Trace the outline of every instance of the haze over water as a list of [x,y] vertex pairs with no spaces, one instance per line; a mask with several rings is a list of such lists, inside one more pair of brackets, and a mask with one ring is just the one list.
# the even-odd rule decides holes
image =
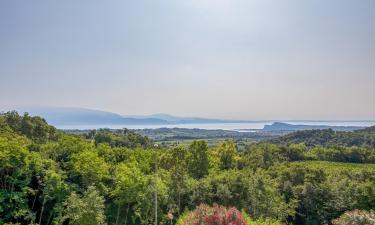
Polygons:
[[[77,129],[81,130],[90,129],[97,129],[101,128],[120,129],[125,128],[132,129],[146,129],[169,128],[185,128],[192,129],[196,128],[200,129],[217,130],[219,129],[224,130],[229,130],[244,131],[247,129],[262,129],[266,125],[271,125],[274,121],[261,121],[257,122],[239,123],[215,123],[197,124],[199,123],[191,124],[181,124],[159,125],[103,125],[65,125],[57,126],[57,128],[62,129]],[[339,126],[358,126],[365,127],[375,125],[375,121],[278,121],[281,122],[285,122],[290,124],[299,125],[316,125]]]

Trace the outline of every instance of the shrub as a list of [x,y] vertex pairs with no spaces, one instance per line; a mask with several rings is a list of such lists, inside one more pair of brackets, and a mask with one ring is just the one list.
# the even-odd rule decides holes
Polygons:
[[202,204],[193,211],[189,212],[181,217],[177,224],[184,225],[198,225],[202,224],[209,225],[247,225],[240,211],[238,211],[235,207],[231,207],[227,208],[222,206],[214,205],[212,207],[206,204]]

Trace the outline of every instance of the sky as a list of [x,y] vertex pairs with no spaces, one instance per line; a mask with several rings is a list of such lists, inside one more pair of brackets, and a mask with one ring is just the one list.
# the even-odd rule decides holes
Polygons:
[[104,110],[126,115],[165,113],[181,116],[196,116],[216,118],[261,120],[266,119],[302,119],[367,120],[375,118],[375,1],[371,0],[206,0],[113,0],[109,1],[89,0],[40,1],[4,0],[0,2],[0,110],[18,106],[46,106],[79,107]]

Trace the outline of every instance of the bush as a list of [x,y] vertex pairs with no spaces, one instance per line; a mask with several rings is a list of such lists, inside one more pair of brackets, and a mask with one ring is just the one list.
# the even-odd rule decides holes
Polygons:
[[202,204],[193,211],[189,212],[181,217],[177,224],[182,225],[198,225],[202,224],[211,225],[247,225],[240,211],[239,211],[234,207],[227,208],[222,206],[214,205],[212,207],[206,204]]

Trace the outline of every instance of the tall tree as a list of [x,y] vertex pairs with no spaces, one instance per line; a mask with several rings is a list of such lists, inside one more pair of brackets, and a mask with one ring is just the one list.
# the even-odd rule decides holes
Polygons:
[[82,197],[73,191],[65,202],[65,207],[64,212],[63,221],[68,221],[72,225],[107,225],[104,212],[105,207],[104,203],[104,199],[94,187],[90,186],[84,193]]
[[202,140],[198,140],[200,141],[193,141],[189,147],[189,159],[188,164],[189,172],[191,176],[197,179],[198,179],[202,178],[208,174],[209,163],[208,156],[208,149],[207,142]]
[[115,225],[119,224],[120,215],[122,207],[126,206],[125,213],[123,220],[126,224],[129,218],[129,213],[130,208],[143,198],[145,197],[144,195],[146,187],[147,177],[142,172],[139,167],[137,161],[131,162],[118,164],[115,169],[115,187],[111,194],[115,199],[117,206],[116,220]]

